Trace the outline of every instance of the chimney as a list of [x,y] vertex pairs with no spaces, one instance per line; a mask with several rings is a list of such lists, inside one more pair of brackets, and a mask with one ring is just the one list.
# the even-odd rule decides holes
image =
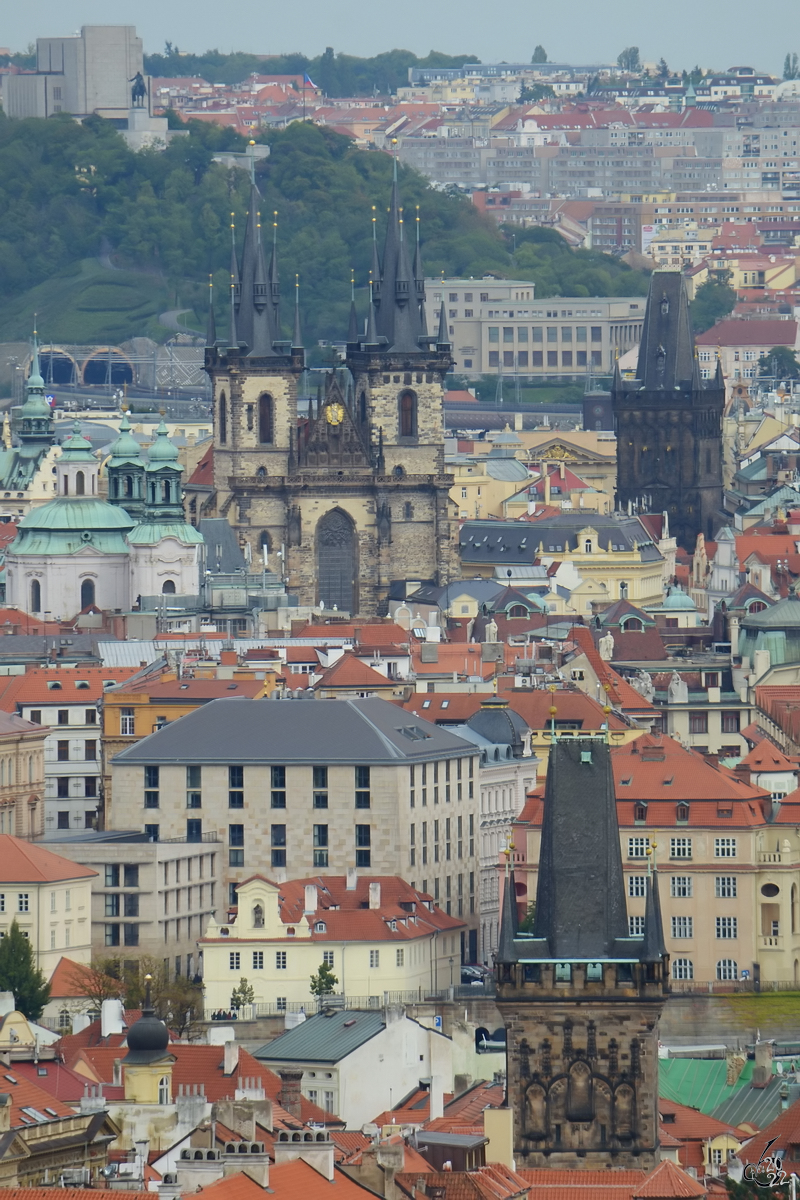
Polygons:
[[0,1132],[5,1133],[10,1132],[10,1125],[12,1101],[12,1097],[8,1094],[0,1094]]
[[224,1057],[223,1072],[226,1077],[234,1074],[238,1068],[239,1056],[239,1044],[234,1040],[229,1040],[224,1043]]
[[352,891],[356,890],[357,884],[357,868],[353,867],[348,867],[346,877],[346,891]]
[[303,1075],[303,1071],[285,1069],[278,1071],[281,1082],[281,1088],[278,1099],[281,1106],[292,1116],[301,1121],[301,1086]]
[[316,913],[318,905],[317,888],[315,884],[306,884],[304,890],[304,914],[308,915]]
[[369,908],[372,910],[379,910],[381,906],[381,885],[379,881],[370,881],[369,886]]
[[439,1075],[432,1075],[429,1087],[429,1120],[440,1119],[443,1115],[443,1104],[444,1100],[443,1083],[443,1078]]
[[772,1066],[774,1043],[768,1040],[763,1041],[759,1040],[755,1045],[755,1063],[751,1083],[751,1087],[760,1089],[765,1087],[772,1081]]
[[235,666],[238,665],[238,654],[236,650],[222,650],[220,653],[220,665],[231,665]]

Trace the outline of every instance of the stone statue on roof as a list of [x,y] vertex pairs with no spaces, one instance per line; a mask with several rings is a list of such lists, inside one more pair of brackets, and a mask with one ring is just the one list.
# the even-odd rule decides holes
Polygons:
[[496,622],[492,616],[487,622],[484,628],[484,635],[483,640],[487,643],[496,643],[498,640],[498,627]]
[[673,670],[668,687],[668,703],[688,703],[688,686],[677,672]]
[[598,640],[598,650],[601,658],[606,662],[610,661],[613,657],[615,645],[613,634],[609,631]]
[[640,669],[634,677],[630,681],[633,687],[649,702],[653,701],[655,693],[652,677],[646,670]]

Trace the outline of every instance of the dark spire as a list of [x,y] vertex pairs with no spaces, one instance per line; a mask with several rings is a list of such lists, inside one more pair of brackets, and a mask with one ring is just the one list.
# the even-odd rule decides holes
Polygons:
[[252,350],[254,346],[255,334],[254,328],[256,311],[255,302],[256,294],[255,287],[258,268],[260,233],[260,219],[258,209],[259,194],[256,186],[251,184],[249,206],[243,244],[238,308],[237,313],[237,329],[240,341]]
[[370,274],[372,286],[372,296],[378,306],[380,302],[382,273],[377,245],[377,229],[376,206],[372,205],[372,248]]
[[647,881],[643,942],[641,954],[641,960],[645,962],[653,962],[660,961],[667,953],[664,940],[657,873],[654,868]]
[[357,312],[355,304],[355,294],[354,273],[351,269],[351,301],[347,339],[347,343],[351,345],[357,345],[359,341]]
[[378,340],[376,307],[374,300],[371,295],[368,313],[367,328],[364,342],[368,345],[376,345]]
[[637,371],[637,382],[647,390],[670,389],[681,386],[689,387],[692,379],[693,340],[690,327],[688,302],[684,281],[680,272],[656,271],[652,274],[641,338]]
[[424,304],[425,300],[424,271],[422,261],[420,238],[420,224],[419,205],[416,205],[416,240],[413,270],[416,299],[420,309],[421,319],[424,323]]
[[236,289],[233,275],[232,274],[230,286],[230,312],[229,335],[229,341],[228,348],[238,350],[239,346],[237,329],[236,314]]
[[717,389],[723,389],[725,384],[723,371],[722,368],[721,356],[718,351],[717,356],[715,375],[715,385]]
[[[615,794],[609,747],[599,739],[556,740],[551,744],[546,785],[533,937],[548,947],[547,957],[560,960],[579,959],[590,961],[617,956],[617,940],[628,939],[628,924]],[[630,957],[638,957],[638,946]]]
[[513,866],[506,875],[504,883],[503,899],[497,958],[501,962],[513,962],[516,958],[514,942],[518,932],[518,918],[516,901],[515,878]]
[[445,305],[443,300],[440,308],[438,329],[436,342],[438,346],[450,346]]
[[238,307],[240,299],[240,277],[236,251],[235,232],[235,215],[232,211],[231,216],[231,257],[230,272],[234,287],[235,297],[235,302],[238,312]]
[[273,243],[269,274],[273,312],[273,321],[276,338],[280,338],[280,286],[277,247],[277,210],[273,214]]
[[217,339],[215,317],[213,299],[213,277],[210,273],[209,278],[209,300],[207,324],[206,339],[206,345],[211,348],[217,344]]
[[393,177],[391,197],[384,249],[377,316],[377,333],[385,337],[389,350],[406,351],[420,351],[419,339],[422,333],[414,272],[412,268],[408,240],[405,234],[403,212],[400,204],[396,157],[393,166]]
[[692,360],[692,391],[696,393],[703,390],[704,385],[699,365],[699,358],[697,348],[695,347]]
[[300,315],[299,292],[299,276],[295,274],[295,295],[294,318],[294,325],[292,343],[292,349],[303,349],[303,344]]

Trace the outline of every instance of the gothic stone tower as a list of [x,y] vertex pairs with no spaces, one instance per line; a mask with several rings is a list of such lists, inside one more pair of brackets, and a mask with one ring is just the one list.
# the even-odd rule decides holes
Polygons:
[[651,511],[667,511],[671,531],[683,547],[693,550],[698,532],[712,538],[721,519],[722,493],[722,416],[725,392],[720,363],[712,380],[702,380],[693,345],[685,286],[680,272],[655,271],[651,279],[635,380],[623,380],[617,370],[611,392],[618,436],[617,501],[621,505],[644,500]]
[[373,250],[374,298],[364,334],[360,334],[353,307],[347,342],[346,371],[332,372],[308,419],[298,420],[297,390],[304,363],[297,312],[292,342],[280,341],[278,273],[275,252],[267,272],[258,213],[259,194],[253,183],[241,268],[232,254],[233,315],[228,339],[219,339],[211,321],[205,363],[213,384],[215,421],[214,472],[217,507],[257,554],[283,550],[287,589],[303,603],[367,616],[384,612],[390,581],[401,579],[449,582],[458,569],[449,495],[452,478],[444,473],[442,388],[451,360],[446,324],[441,321],[438,336],[428,337],[424,328],[424,284],[418,248],[412,266],[395,179],[382,264]]
[[656,877],[648,878],[644,935],[629,937],[615,797],[609,750],[602,738],[556,741],[551,749],[546,788],[533,933],[518,932],[513,871],[506,880],[500,941],[496,964],[497,1002],[507,1028],[507,1102],[514,1112],[514,1154],[518,1166],[566,1169],[651,1168],[658,1160],[658,1022],[668,988],[668,956],[665,952]]

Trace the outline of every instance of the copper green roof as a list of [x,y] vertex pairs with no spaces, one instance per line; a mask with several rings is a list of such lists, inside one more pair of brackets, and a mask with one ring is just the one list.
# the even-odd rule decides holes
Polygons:
[[189,524],[183,522],[156,521],[139,523],[128,535],[127,540],[130,545],[144,545],[155,544],[167,538],[173,538],[187,545],[204,543],[203,535],[195,528]]
[[113,506],[97,498],[65,498],[56,499],[29,512],[19,523],[19,531],[8,552],[10,556],[21,555],[69,555],[87,547],[107,554],[126,554],[128,550],[125,534],[134,527],[134,521],[124,509]]
[[119,435],[110,447],[110,459],[108,465],[114,467],[128,463],[143,466],[140,447],[130,430],[130,423],[126,412],[119,426]]
[[62,445],[60,459],[73,462],[96,462],[92,443],[82,436],[80,422],[76,420],[73,424],[71,434]]
[[166,425],[162,420],[156,432],[155,439],[148,450],[148,460],[147,471],[157,470],[165,466],[174,466],[177,470],[181,469],[178,461],[178,450],[169,439]]
[[694,1108],[709,1114],[740,1089],[750,1084],[754,1066],[753,1060],[747,1060],[735,1084],[727,1084],[727,1063],[724,1059],[669,1058],[659,1060],[659,1094],[664,1098]]

